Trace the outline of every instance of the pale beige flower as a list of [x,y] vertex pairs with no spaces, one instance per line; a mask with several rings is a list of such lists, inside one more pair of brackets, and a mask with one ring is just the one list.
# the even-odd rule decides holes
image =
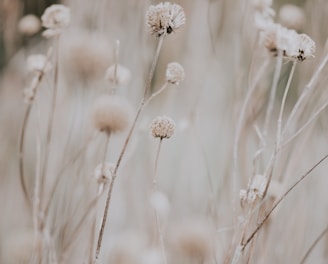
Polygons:
[[166,72],[166,78],[167,82],[178,85],[180,81],[183,81],[185,76],[184,68],[178,63],[176,62],[172,62],[167,65]]
[[47,57],[41,54],[33,54],[35,55],[30,55],[27,59],[27,67],[28,71],[33,72],[41,72],[45,73],[51,70],[52,69],[52,65],[49,61]]
[[37,16],[30,14],[21,18],[18,24],[18,29],[20,33],[27,36],[31,36],[37,33],[41,28],[41,23],[40,19]]
[[152,121],[151,126],[151,132],[153,137],[162,139],[165,138],[170,138],[174,133],[175,129],[175,125],[174,121],[170,118],[166,116],[158,116]]
[[120,132],[126,129],[130,122],[131,116],[131,107],[129,103],[123,98],[117,95],[103,95],[96,101],[94,106],[93,113],[93,121],[95,126],[98,130],[103,131],[109,133],[113,133]]
[[166,3],[162,3],[155,5],[151,5],[148,10],[146,14],[146,23],[149,27],[150,33],[159,37],[163,35],[169,34],[178,30],[181,26],[185,24],[185,14],[183,8],[179,5],[168,2],[164,2]]
[[300,62],[310,57],[314,57],[315,48],[315,44],[313,40],[308,36],[304,34],[298,34],[295,30],[291,30],[284,27],[278,24],[273,24],[265,30],[267,31],[262,32],[262,36],[264,45],[269,51],[273,56],[277,56],[279,53],[285,58],[289,60],[296,60]]
[[103,163],[100,163],[96,168],[94,172],[94,176],[97,180],[99,184],[100,183],[106,184],[112,180],[112,175],[114,171],[115,167],[115,164],[107,162]]
[[113,84],[118,84],[116,85],[123,86],[128,85],[129,82],[131,78],[131,74],[129,69],[119,64],[117,66],[113,65],[111,66],[106,70],[105,77],[106,80]]
[[62,31],[64,29],[69,25],[70,21],[70,9],[67,7],[63,5],[58,4],[54,4],[47,8],[46,9],[41,17],[43,27],[47,28],[48,29],[43,32],[43,37],[50,38],[59,35]]

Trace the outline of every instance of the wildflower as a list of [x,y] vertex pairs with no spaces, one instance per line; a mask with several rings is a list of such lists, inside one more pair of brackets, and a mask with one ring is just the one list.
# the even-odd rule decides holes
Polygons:
[[54,4],[47,8],[41,17],[43,27],[47,28],[47,30],[42,34],[46,37],[49,38],[61,34],[62,30],[68,26],[70,21],[70,9],[63,5],[58,4]]
[[178,85],[180,81],[183,81],[185,76],[184,70],[182,66],[178,63],[176,62],[172,62],[167,65],[166,74],[166,78],[167,82]]
[[111,83],[116,84],[121,86],[122,85],[123,86],[128,84],[131,78],[131,74],[128,68],[118,64],[116,68],[115,65],[110,66],[110,67],[106,70],[105,79]]
[[273,56],[277,56],[280,52],[284,58],[291,60],[303,61],[308,58],[314,56],[315,48],[315,44],[313,40],[308,36],[304,34],[298,34],[296,31],[285,28],[278,24],[272,24],[267,30],[263,32],[264,45],[269,51]]
[[41,27],[41,23],[39,18],[34,15],[30,14],[21,18],[18,24],[18,29],[20,33],[27,36],[31,36],[35,34],[39,31]]
[[181,26],[185,24],[185,14],[183,9],[180,5],[169,3],[171,2],[164,2],[166,3],[161,3],[157,5],[151,5],[148,10],[146,14],[146,23],[150,29],[150,33],[159,37],[163,35],[170,34],[178,30]]
[[272,8],[272,0],[251,0],[251,4],[254,10],[254,18],[256,27],[261,30],[264,30],[273,23],[273,19],[275,15],[275,11]]
[[32,72],[41,73],[39,72],[45,73],[51,70],[52,68],[52,66],[47,57],[41,54],[33,54],[35,55],[30,55],[27,59],[27,69],[31,72]]
[[94,175],[97,180],[99,184],[101,183],[105,184],[111,181],[115,166],[113,163],[105,162],[104,164],[102,163],[97,166],[94,172]]
[[115,95],[104,95],[97,100],[94,106],[93,113],[93,119],[95,127],[101,131],[109,133],[113,133],[122,131],[127,128],[127,127],[130,122],[130,118],[131,108],[128,102],[123,98],[119,96]]
[[197,258],[205,260],[205,259],[210,258],[214,251],[213,243],[215,230],[211,224],[207,221],[203,219],[195,219],[189,220],[189,219],[184,222],[177,224],[173,229],[170,238],[172,244],[175,249],[181,254],[191,259],[195,259]]
[[166,138],[170,138],[174,133],[175,129],[175,125],[174,121],[170,118],[166,116],[159,116],[154,119],[151,124],[151,128],[152,136],[156,138],[157,137],[161,139]]
[[280,8],[279,13],[279,20],[282,25],[290,29],[293,29],[297,31],[301,30],[303,26],[305,23],[305,15],[303,9],[295,5],[289,4],[285,4]]

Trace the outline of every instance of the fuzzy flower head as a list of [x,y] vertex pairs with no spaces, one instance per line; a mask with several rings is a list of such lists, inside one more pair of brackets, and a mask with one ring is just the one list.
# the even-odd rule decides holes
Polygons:
[[262,34],[264,45],[269,51],[273,56],[278,56],[279,53],[288,60],[296,60],[301,62],[310,57],[314,57],[315,47],[315,43],[310,37],[305,34],[298,34],[296,31],[285,28],[278,24],[273,24]]
[[113,133],[120,132],[126,129],[130,122],[131,116],[131,108],[129,103],[123,98],[119,96],[115,95],[103,95],[96,101],[94,106],[93,113],[93,121],[96,128],[100,131],[109,133]]
[[167,65],[166,74],[166,81],[172,84],[176,84],[178,85],[180,81],[183,81],[185,76],[184,69],[180,64],[176,62],[172,62]]
[[105,162],[106,163],[102,163],[97,166],[94,172],[94,175],[97,180],[98,183],[101,184],[105,184],[111,181],[113,172],[114,172],[115,166],[113,163]]
[[123,66],[118,64],[117,66],[113,65],[111,66],[106,70],[105,77],[106,80],[113,84],[118,84],[116,85],[123,86],[128,85],[129,82],[131,78],[131,74],[129,69]]
[[44,27],[48,29],[42,34],[46,37],[49,38],[60,34],[64,28],[68,27],[68,26],[70,22],[70,9],[63,5],[58,4],[54,4],[47,8],[46,9],[41,17],[42,25]]
[[21,18],[18,24],[18,29],[20,33],[26,36],[31,36],[35,34],[39,31],[41,27],[41,23],[39,18],[34,15],[30,14]]
[[175,125],[174,121],[170,118],[166,116],[159,116],[154,119],[151,124],[151,132],[153,137],[162,139],[165,138],[170,138],[174,133],[175,129]]
[[185,14],[183,8],[179,5],[168,2],[164,2],[166,3],[161,3],[157,5],[151,5],[148,10],[146,14],[146,23],[148,26],[152,35],[159,37],[163,35],[169,34],[178,30],[181,26],[185,24]]

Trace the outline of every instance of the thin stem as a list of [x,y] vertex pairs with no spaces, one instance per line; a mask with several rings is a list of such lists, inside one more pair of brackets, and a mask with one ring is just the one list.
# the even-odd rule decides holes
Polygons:
[[276,145],[279,150],[280,147],[281,136],[282,122],[283,114],[286,101],[290,86],[295,70],[297,62],[296,59],[293,63],[291,71],[289,75],[289,76],[283,96],[280,110],[277,125],[277,130]]
[[145,102],[145,106],[146,105],[157,96],[163,92],[168,86],[168,82],[165,82],[163,86],[157,91],[155,92],[150,96],[149,97]]
[[159,40],[155,54],[153,60],[148,77],[147,84],[146,82],[146,87],[144,93],[143,98],[147,98],[146,97],[151,86],[152,78],[153,80],[154,73],[158,60],[161,48],[162,48],[163,40],[164,42],[165,35],[164,35],[160,37]]
[[30,207],[31,205],[31,199],[28,193],[28,192],[25,180],[24,169],[24,148],[25,134],[27,125],[31,111],[32,106],[33,105],[29,104],[26,109],[23,121],[23,123],[20,135],[19,146],[19,164],[20,180],[20,184],[23,191],[24,197]]
[[293,119],[300,107],[306,97],[310,92],[313,89],[314,85],[318,78],[321,72],[327,63],[328,61],[328,54],[326,54],[326,55],[322,61],[321,62],[318,68],[312,76],[311,80],[309,82],[305,87],[305,88],[302,92],[298,100],[293,108],[291,113],[286,123],[283,133],[284,134],[286,133],[288,128],[289,128],[292,118]]
[[46,141],[46,145],[44,162],[41,174],[40,185],[40,198],[42,199],[44,195],[46,172],[47,174],[47,168],[49,159],[51,140],[52,142],[52,136],[54,121],[54,116],[56,108],[57,99],[58,79],[58,72],[59,64],[58,66],[59,58],[59,37],[56,37],[55,42],[55,61],[54,76],[53,95],[51,105],[50,114],[47,132]]
[[328,106],[328,101],[322,105],[313,115],[302,127],[297,130],[294,134],[284,141],[281,147],[282,148],[283,148],[294,139],[301,133],[317,118],[318,118],[319,114]]
[[[159,218],[156,207],[155,209],[154,207],[154,212],[156,225],[161,246],[162,251],[162,255],[164,263],[165,264],[167,264],[167,260],[166,253],[163,236],[159,220]],[[159,157],[160,152],[163,140],[161,137],[160,139],[157,150],[155,161],[153,179],[153,192],[154,194],[157,190],[158,192],[157,179],[157,172]]]
[[318,243],[324,236],[328,231],[328,225],[319,235],[313,242],[309,248],[306,252],[302,259],[301,258],[300,264],[304,264],[306,260],[315,247]]
[[256,87],[268,64],[268,60],[266,60],[260,68],[260,69],[255,77],[254,81],[253,81],[248,90],[240,112],[240,114],[237,122],[236,131],[234,139],[233,154],[233,179],[234,185],[233,187],[234,193],[237,189],[236,183],[237,173],[238,156],[239,148],[239,144],[241,132],[244,124],[246,111],[250,101],[255,91]]
[[91,142],[98,134],[99,133],[95,134],[91,134],[86,141],[84,145],[76,154],[76,155],[71,158],[61,169],[58,174],[53,185],[52,185],[51,189],[49,193],[49,197],[45,207],[44,213],[45,217],[47,216],[50,208],[50,205],[53,200],[54,195],[58,187],[59,183],[65,172],[67,168],[75,162],[76,162],[81,155],[87,148]]
[[109,187],[105,205],[104,212],[102,220],[101,228],[99,232],[96,251],[94,262],[96,264],[98,260],[101,248],[102,240],[107,218],[108,211],[114,185],[117,176],[117,172],[120,166],[121,162],[126,150],[129,143],[142,110],[145,104],[147,94],[150,88],[154,73],[158,60],[159,55],[163,42],[165,35],[163,35],[159,40],[154,58],[152,64],[149,74],[148,80],[145,87],[144,95],[138,108],[137,113],[128,134],[124,143],[112,175],[112,179]]
[[248,244],[253,239],[256,234],[261,228],[268,219],[271,214],[276,208],[292,190],[302,181],[316,168],[324,161],[328,158],[328,154],[327,154],[316,163],[303,175],[279,198],[272,207],[266,214],[262,220],[248,238],[241,246],[243,251]]
[[280,51],[277,58],[276,65],[273,80],[270,94],[268,106],[265,117],[263,132],[264,137],[266,137],[269,124],[270,124],[270,120],[272,115],[276,92],[280,76],[281,72],[282,65],[283,59],[281,52]]

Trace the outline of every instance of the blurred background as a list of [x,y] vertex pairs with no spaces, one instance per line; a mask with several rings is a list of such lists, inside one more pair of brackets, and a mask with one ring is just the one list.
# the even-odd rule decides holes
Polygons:
[[[276,62],[261,42],[254,20],[256,9],[262,5],[270,5],[270,1],[258,0],[176,0],[186,13],[186,24],[178,31],[165,38],[151,87],[152,92],[158,90],[165,81],[165,72],[168,62],[179,62],[185,69],[185,80],[178,85],[171,85],[145,108],[138,122],[119,171],[113,194],[99,263],[128,264],[139,263],[164,263],[160,246],[156,242],[157,227],[154,223],[153,207],[158,207],[168,263],[223,263],[232,255],[248,211],[240,206],[239,189],[246,189],[251,175],[263,173],[272,152],[264,153],[259,163],[254,165],[254,156],[260,145],[260,138],[255,128],[262,127],[274,73]],[[116,42],[120,42],[118,62],[131,72],[131,82],[117,88],[117,93],[127,99],[135,111],[141,99],[158,40],[149,34],[145,21],[145,14],[149,6],[160,1],[124,0],[65,1],[35,0],[0,0],[0,263],[92,263],[90,259],[94,252],[107,192],[89,209],[97,192],[97,181],[94,177],[94,170],[102,160],[106,138],[102,133],[94,135],[91,112],[95,100],[111,90],[111,84],[104,79],[106,69],[115,63]],[[40,18],[46,8],[53,4],[63,4],[71,9],[71,23],[60,38],[59,56],[58,94],[44,195],[40,204],[49,205],[42,242],[44,255],[42,262],[37,262],[34,255],[40,251],[32,212],[26,203],[19,180],[19,138],[27,105],[23,99],[23,89],[30,85],[33,76],[27,69],[27,57],[33,54],[46,54],[55,41],[42,37],[42,27],[33,32],[21,20],[31,14]],[[251,250],[247,249],[239,263],[299,263],[311,244],[327,226],[328,198],[326,193],[328,164],[322,164],[284,200],[257,236]],[[275,12],[274,21],[311,37],[316,43],[315,57],[297,64],[286,106],[284,120],[288,117],[299,96],[326,54],[328,4],[327,0],[275,0],[271,6]],[[265,200],[266,210],[293,183],[328,152],[327,134],[328,124],[325,111],[279,154],[273,173],[270,198]],[[25,176],[29,193],[33,193],[38,164],[45,154],[46,133],[50,114],[54,74],[53,70],[44,76],[39,88],[37,102],[32,108],[25,136]],[[157,115],[168,115],[176,122],[176,131],[172,138],[163,141],[158,164],[158,186],[161,195],[151,200],[152,177],[158,141],[151,137],[149,125]],[[287,134],[291,135],[306,123],[320,107],[327,102],[327,69],[323,68],[309,97]],[[277,119],[284,89],[292,66],[292,62],[283,62],[272,118],[266,140],[272,145],[275,139]],[[328,263],[328,236],[324,236],[308,257],[308,263]],[[107,157],[109,162],[116,162],[128,131],[111,136]],[[243,110],[245,117],[240,132],[237,169],[234,174],[234,145],[238,120]],[[247,92],[260,72],[262,72],[253,95],[244,109],[243,105]],[[300,13],[282,12],[286,4],[296,6]],[[53,196],[49,193],[60,174],[60,180]],[[256,222],[256,218],[245,233],[250,233]],[[75,233],[81,219],[85,220]]]

